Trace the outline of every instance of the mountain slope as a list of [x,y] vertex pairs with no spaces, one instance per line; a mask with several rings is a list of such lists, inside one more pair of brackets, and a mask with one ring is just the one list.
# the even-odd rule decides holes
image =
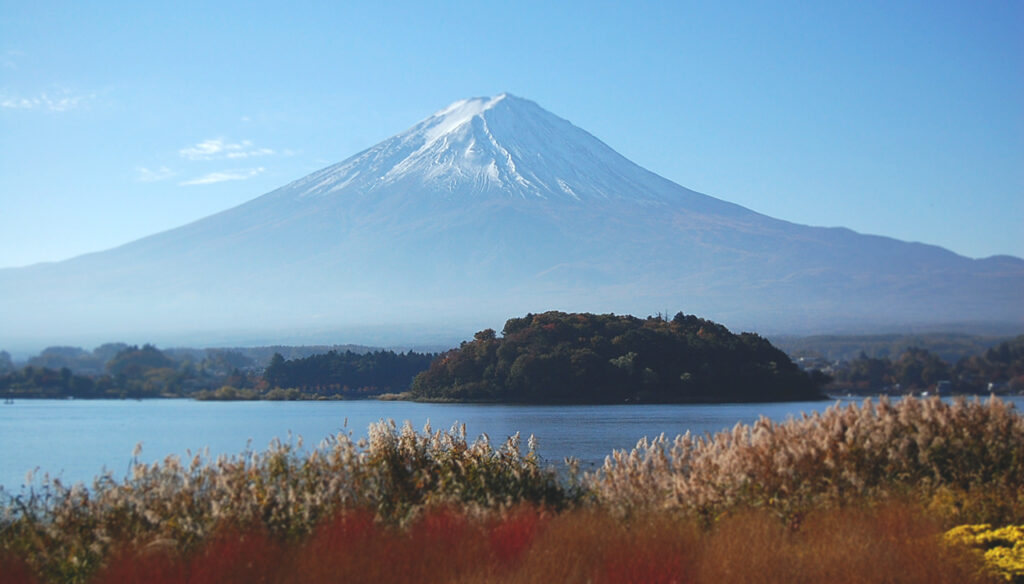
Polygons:
[[382,340],[357,336],[382,327],[412,326],[400,334],[415,337],[447,326],[466,334],[516,314],[553,309],[646,314],[684,310],[740,328],[794,332],[958,322],[1024,322],[1024,261],[1006,256],[973,261],[938,247],[784,222],[687,189],[633,164],[591,135],[525,99],[502,95],[459,101],[405,131],[354,156],[222,213],[109,250],[52,264],[0,271],[0,346],[30,339],[67,342],[86,334],[98,339],[143,334],[152,339],[211,339],[211,335],[261,334],[274,340],[309,331],[336,331],[348,341]]

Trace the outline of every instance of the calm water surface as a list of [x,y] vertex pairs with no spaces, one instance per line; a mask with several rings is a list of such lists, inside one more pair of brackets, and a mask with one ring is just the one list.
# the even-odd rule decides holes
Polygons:
[[[135,445],[142,443],[141,461],[153,462],[172,454],[209,450],[212,456],[264,449],[273,438],[302,437],[308,446],[314,446],[326,437],[345,430],[357,437],[365,436],[367,427],[380,419],[409,420],[418,431],[428,422],[437,430],[464,423],[471,438],[486,432],[495,446],[518,431],[525,440],[532,433],[538,440],[540,454],[550,463],[559,465],[566,456],[578,457],[584,470],[599,466],[613,449],[629,449],[643,436],[715,432],[765,416],[780,421],[803,412],[823,411],[835,401],[774,404],[558,406],[491,405],[360,401],[314,402],[199,402],[188,400],[123,401],[119,400],[20,400],[14,404],[0,405],[0,487],[11,493],[20,491],[28,471],[46,472],[69,482],[88,482],[102,470],[111,470],[117,479],[126,475]],[[1024,398],[1016,397],[1017,409],[1024,409]]]

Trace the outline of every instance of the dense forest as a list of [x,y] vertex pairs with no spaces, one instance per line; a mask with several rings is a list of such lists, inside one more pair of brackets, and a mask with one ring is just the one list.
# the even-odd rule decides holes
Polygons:
[[1011,340],[1003,342],[979,354],[962,358],[952,365],[928,350],[914,347],[905,350],[894,359],[883,357],[872,357],[862,352],[857,358],[834,367],[828,371],[835,379],[830,389],[873,393],[887,388],[897,393],[933,388],[941,381],[948,381],[950,391],[958,393],[1018,393],[1024,390],[1024,334]]
[[[21,367],[16,367],[8,354],[0,351],[0,394],[5,398],[126,398],[187,397],[222,400],[243,399],[270,399],[274,400],[371,397],[385,392],[406,390],[415,374],[425,369],[434,355],[410,352],[374,351],[362,352],[329,350],[324,354],[310,355],[308,348],[293,348],[285,352],[298,357],[288,361],[276,350],[266,366],[240,351],[221,349],[159,349],[153,345],[133,346],[122,344],[106,344],[90,352],[74,347],[50,347]],[[259,355],[267,351],[263,348],[247,350],[249,354]]]
[[[807,377],[794,372],[789,358],[756,334],[734,335],[720,325],[692,316],[638,318],[551,312],[508,320],[502,338],[493,330],[480,331],[472,341],[439,356],[425,353],[373,350],[352,345],[223,349],[159,349],[152,345],[104,344],[89,352],[76,347],[51,347],[26,361],[16,364],[9,354],[0,350],[0,396],[7,398],[119,398],[190,397],[200,399],[348,399],[404,392],[418,373],[426,371],[412,388],[415,398],[443,400],[517,401],[730,401],[754,399],[802,399],[807,390]],[[832,377],[828,391],[866,394],[919,392],[940,387],[954,393],[1024,393],[1024,338],[1024,334],[953,361],[928,348],[910,347],[881,356],[864,351],[850,360],[828,360],[820,354],[802,354],[797,361],[813,378],[812,387]]]
[[258,382],[258,375],[252,370],[243,373],[238,366],[252,366],[252,362],[237,354],[221,350],[210,350],[199,360],[175,358],[173,351],[163,351],[152,345],[134,346],[122,344],[105,344],[91,352],[71,347],[54,347],[31,359],[25,367],[15,368],[10,360],[0,363],[0,394],[9,397],[63,398],[126,398],[181,397],[229,383],[251,386]]
[[342,352],[331,351],[324,354],[286,361],[279,353],[273,356],[263,375],[264,380],[272,387],[285,388],[294,388],[307,393],[312,392],[322,396],[351,394],[355,392],[364,395],[374,395],[390,392],[401,392],[407,390],[413,378],[428,367],[435,355],[412,352],[398,353],[391,351],[377,351],[359,354],[349,351]]
[[474,340],[443,354],[412,382],[411,395],[418,399],[549,403],[554,402],[618,403],[627,402],[721,402],[803,400],[820,398],[820,380],[804,373],[782,352],[754,333],[733,334],[722,325],[690,315],[678,314],[673,319],[553,312],[508,319],[500,337],[491,328],[477,333]]

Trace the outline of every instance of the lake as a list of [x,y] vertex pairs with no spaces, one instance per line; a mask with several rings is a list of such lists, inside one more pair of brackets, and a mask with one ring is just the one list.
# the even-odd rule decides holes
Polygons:
[[[495,446],[517,431],[521,433],[524,447],[530,433],[537,437],[540,455],[551,464],[561,465],[566,456],[579,458],[583,471],[597,468],[613,449],[630,449],[644,436],[713,432],[733,427],[737,422],[750,423],[762,415],[777,421],[830,407],[835,401],[776,403],[696,405],[619,405],[571,406],[436,404],[388,401],[272,402],[201,402],[179,399],[137,401],[115,400],[21,400],[0,407],[0,486],[9,493],[19,493],[28,472],[38,468],[38,476],[46,472],[67,482],[88,482],[104,469],[112,471],[116,479],[126,476],[135,446],[142,443],[141,461],[154,462],[172,454],[184,455],[208,449],[212,456],[264,449],[273,438],[303,437],[307,447],[315,447],[323,438],[344,431],[361,438],[370,424],[382,419],[409,420],[418,431],[428,422],[436,429],[445,429],[465,422],[470,438],[486,432]],[[1007,399],[1024,410],[1024,396]]]

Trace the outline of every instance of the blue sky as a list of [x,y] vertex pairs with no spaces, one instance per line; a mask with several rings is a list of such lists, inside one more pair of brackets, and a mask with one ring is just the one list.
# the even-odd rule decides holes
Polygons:
[[529,99],[585,129],[637,163],[687,187],[788,221],[850,229],[940,245],[970,257],[1024,253],[1024,2],[938,2],[579,3],[331,2],[0,2],[0,268],[57,260],[118,245],[237,205],[385,139],[460,98],[509,92]]

